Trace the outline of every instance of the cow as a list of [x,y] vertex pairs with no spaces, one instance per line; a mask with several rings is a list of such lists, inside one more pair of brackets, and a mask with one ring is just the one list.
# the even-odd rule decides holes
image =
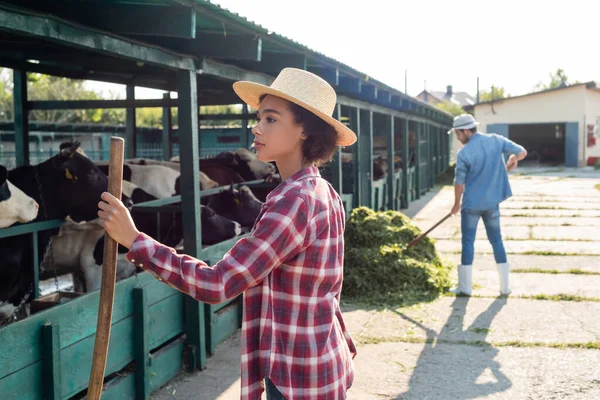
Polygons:
[[[108,184],[107,176],[101,171],[84,155],[78,152],[80,142],[71,143],[61,143],[59,153],[47,160],[35,166],[20,166],[8,172],[10,182],[36,201],[40,207],[37,217],[32,221],[64,220],[68,217],[75,222],[90,221],[96,219],[101,194],[107,190]],[[0,239],[0,259],[2,263],[0,270],[0,301],[18,305],[33,291],[33,252],[30,247],[31,239],[30,235],[20,235]],[[51,237],[57,230],[38,231],[38,261],[42,262],[46,249]]]
[[263,202],[257,199],[248,186],[243,185],[236,190],[233,184],[221,193],[209,196],[208,205],[211,208],[218,214],[240,223],[243,228],[252,228],[260,212]]
[[202,163],[214,163],[234,169],[237,172],[247,181],[262,179],[272,179],[276,172],[276,168],[273,164],[261,161],[257,159],[255,154],[244,148],[240,148],[233,152],[224,152],[219,154],[214,158],[201,161],[201,169],[202,167]]
[[0,165],[0,228],[8,227],[16,223],[25,223],[33,220],[37,217],[39,206],[37,202],[11,183],[8,179],[8,171],[4,166]]
[[[101,281],[104,249],[104,230],[96,220],[82,224],[68,223],[61,227],[59,234],[53,237],[53,248],[55,268],[58,275],[72,273],[76,278],[76,291],[90,292],[99,289]],[[158,225],[156,212],[146,213],[132,208],[131,213],[134,222],[139,230],[159,240],[170,247],[174,247],[182,241],[182,226],[180,213],[161,212]],[[240,224],[216,214],[210,208],[202,206],[201,216],[203,244],[207,245],[217,243],[241,234]],[[123,193],[135,204],[156,200],[157,198],[128,181],[123,181]],[[125,259],[127,249],[119,245],[117,261],[117,281],[132,276],[136,270],[135,266]],[[80,282],[85,281],[85,288]]]
[[[144,165],[159,165],[167,167],[179,172],[181,167],[178,162],[162,161],[152,160],[150,159],[136,158],[134,159],[129,159],[125,160],[125,164]],[[205,190],[220,186],[217,182],[208,177],[203,171],[200,171],[200,184],[201,190]]]

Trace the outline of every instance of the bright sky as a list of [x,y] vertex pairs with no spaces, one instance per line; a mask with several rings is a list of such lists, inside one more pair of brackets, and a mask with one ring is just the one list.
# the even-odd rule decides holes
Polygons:
[[[597,47],[598,28],[597,17],[600,13],[600,2],[575,0],[560,3],[546,0],[465,1],[421,0],[417,1],[385,0],[356,1],[351,0],[211,0],[216,3],[270,30],[288,37],[314,50],[321,52],[397,89],[404,91],[404,74],[408,70],[408,95],[416,96],[423,88],[425,80],[428,90],[444,90],[450,83],[455,90],[476,94],[478,76],[481,90],[488,90],[491,85],[503,86],[510,95],[529,93],[538,81],[548,82],[550,73],[562,67],[569,79],[583,81],[600,80],[600,53]],[[148,96],[152,91],[140,90],[137,95]]]

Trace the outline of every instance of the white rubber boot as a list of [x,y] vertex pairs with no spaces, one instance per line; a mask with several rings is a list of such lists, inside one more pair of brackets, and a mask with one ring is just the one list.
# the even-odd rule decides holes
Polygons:
[[465,295],[470,296],[472,287],[472,265],[464,265],[458,264],[458,283],[457,287],[449,289],[449,291],[458,295]]
[[510,265],[507,263],[498,263],[497,266],[498,271],[500,280],[500,293],[503,295],[509,295],[512,291],[509,285],[509,275]]

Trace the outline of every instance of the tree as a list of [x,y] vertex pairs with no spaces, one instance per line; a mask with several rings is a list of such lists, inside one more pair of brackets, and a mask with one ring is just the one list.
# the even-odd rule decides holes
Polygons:
[[480,97],[479,101],[481,102],[485,102],[504,98],[511,96],[507,93],[505,93],[505,89],[502,87],[496,87],[492,86],[492,89],[489,91],[484,91],[480,92]]
[[444,101],[437,103],[435,106],[442,110],[447,112],[453,116],[454,117],[465,113],[464,109],[458,104],[448,101]]
[[562,86],[566,86],[579,83],[579,81],[569,82],[568,77],[565,72],[562,68],[558,68],[554,73],[549,74],[550,81],[548,83],[538,82],[534,87],[534,91],[538,91],[545,90],[554,89]]

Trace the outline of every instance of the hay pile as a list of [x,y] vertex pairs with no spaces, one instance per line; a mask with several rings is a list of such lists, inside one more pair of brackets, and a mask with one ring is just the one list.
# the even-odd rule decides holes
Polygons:
[[345,234],[345,250],[343,296],[346,300],[356,300],[370,302],[399,304],[436,297],[451,286],[450,273],[452,265],[441,260],[437,254],[433,242],[426,236],[420,242],[403,253],[402,247],[422,233],[403,213],[395,211],[377,212],[365,207],[360,207],[353,210],[347,222]]

